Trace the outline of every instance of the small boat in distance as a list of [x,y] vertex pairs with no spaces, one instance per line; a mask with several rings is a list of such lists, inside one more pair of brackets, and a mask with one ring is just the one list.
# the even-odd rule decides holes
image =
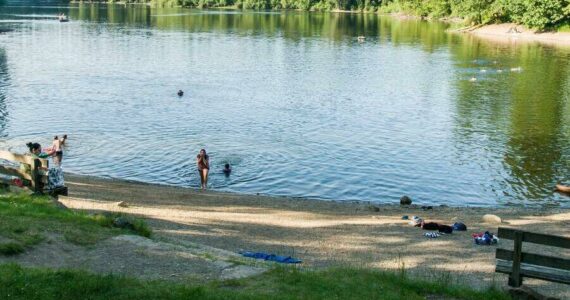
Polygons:
[[570,186],[560,185],[562,184],[556,184],[556,189],[557,191],[570,194]]

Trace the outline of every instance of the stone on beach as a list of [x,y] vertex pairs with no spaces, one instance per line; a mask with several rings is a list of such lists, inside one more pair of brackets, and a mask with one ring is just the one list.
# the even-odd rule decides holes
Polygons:
[[412,202],[411,198],[405,195],[400,198],[400,204],[403,205],[411,205],[412,203]]
[[498,224],[502,223],[502,221],[500,217],[492,214],[487,214],[482,217],[482,221],[485,223],[493,223]]
[[122,202],[118,202],[117,205],[117,206],[122,207],[126,207],[124,208],[128,207],[128,204],[124,201],[120,201]]

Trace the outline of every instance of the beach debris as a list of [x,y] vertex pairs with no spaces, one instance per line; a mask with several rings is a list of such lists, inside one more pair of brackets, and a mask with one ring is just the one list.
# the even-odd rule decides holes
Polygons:
[[502,69],[498,69],[497,72],[497,73],[501,73],[504,71]]
[[421,209],[424,210],[432,210],[433,208],[433,206],[421,206]]
[[400,204],[403,205],[411,205],[412,203],[412,202],[411,198],[405,195],[400,198]]
[[129,207],[129,205],[124,201],[120,201],[122,202],[118,202],[117,205],[117,206],[127,208],[125,207]]
[[380,207],[373,205],[369,205],[368,208],[368,210],[375,212],[379,212],[380,211]]
[[481,69],[480,71],[481,73],[485,73],[488,71],[485,69]]
[[472,77],[468,80],[471,82],[473,82],[477,81],[477,78],[476,77]]
[[516,68],[511,68],[510,71],[513,72],[521,72],[522,70],[522,68],[520,67],[514,67]]
[[409,216],[407,215],[403,215],[402,218],[402,220],[408,220],[409,218]]
[[482,217],[482,221],[485,223],[491,223],[498,224],[502,223],[502,219],[499,216],[491,214],[487,214]]
[[366,38],[364,37],[366,36],[358,36],[357,38],[358,42],[364,42]]

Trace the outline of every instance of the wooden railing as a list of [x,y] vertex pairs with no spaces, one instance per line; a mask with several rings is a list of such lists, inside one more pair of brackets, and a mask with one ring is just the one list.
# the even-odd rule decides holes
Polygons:
[[519,230],[502,227],[498,229],[498,236],[503,240],[514,240],[514,245],[513,250],[502,249],[498,248],[496,252],[496,257],[497,261],[496,268],[496,272],[509,274],[509,286],[518,287],[522,286],[523,277],[534,278],[549,281],[570,284],[570,259],[525,252],[523,252],[523,243],[529,243],[560,248],[570,249],[570,238],[558,236],[528,232]]
[[[6,160],[18,164],[24,164],[28,166],[23,169],[4,165],[0,165],[0,174],[19,178],[24,184],[28,188],[34,192],[38,193],[42,193],[45,185],[47,184],[47,179],[48,159],[43,159],[35,158],[29,155],[18,154],[7,151],[0,151],[0,159]],[[0,181],[6,184],[14,184],[11,179],[2,178]]]

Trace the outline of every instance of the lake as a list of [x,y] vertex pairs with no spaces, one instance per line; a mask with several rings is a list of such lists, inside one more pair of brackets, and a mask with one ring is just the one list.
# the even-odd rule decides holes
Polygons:
[[[555,182],[570,182],[570,50],[532,43],[499,43],[447,32],[449,24],[366,14],[351,14],[257,11],[211,10],[94,4],[63,4],[51,1],[2,1],[0,5],[0,148],[25,153],[25,142],[36,141],[47,147],[54,135],[66,133],[70,136],[64,160],[64,170],[68,172],[196,188],[200,185],[194,157],[204,147],[212,157],[211,190],[336,200],[360,200],[395,204],[403,194],[422,204],[489,206],[517,205],[570,207],[570,197],[553,192]],[[72,21],[61,24],[53,17],[63,11]],[[233,173],[228,178],[221,172],[225,162],[233,165]],[[180,88],[186,92],[182,98],[175,94]]]

